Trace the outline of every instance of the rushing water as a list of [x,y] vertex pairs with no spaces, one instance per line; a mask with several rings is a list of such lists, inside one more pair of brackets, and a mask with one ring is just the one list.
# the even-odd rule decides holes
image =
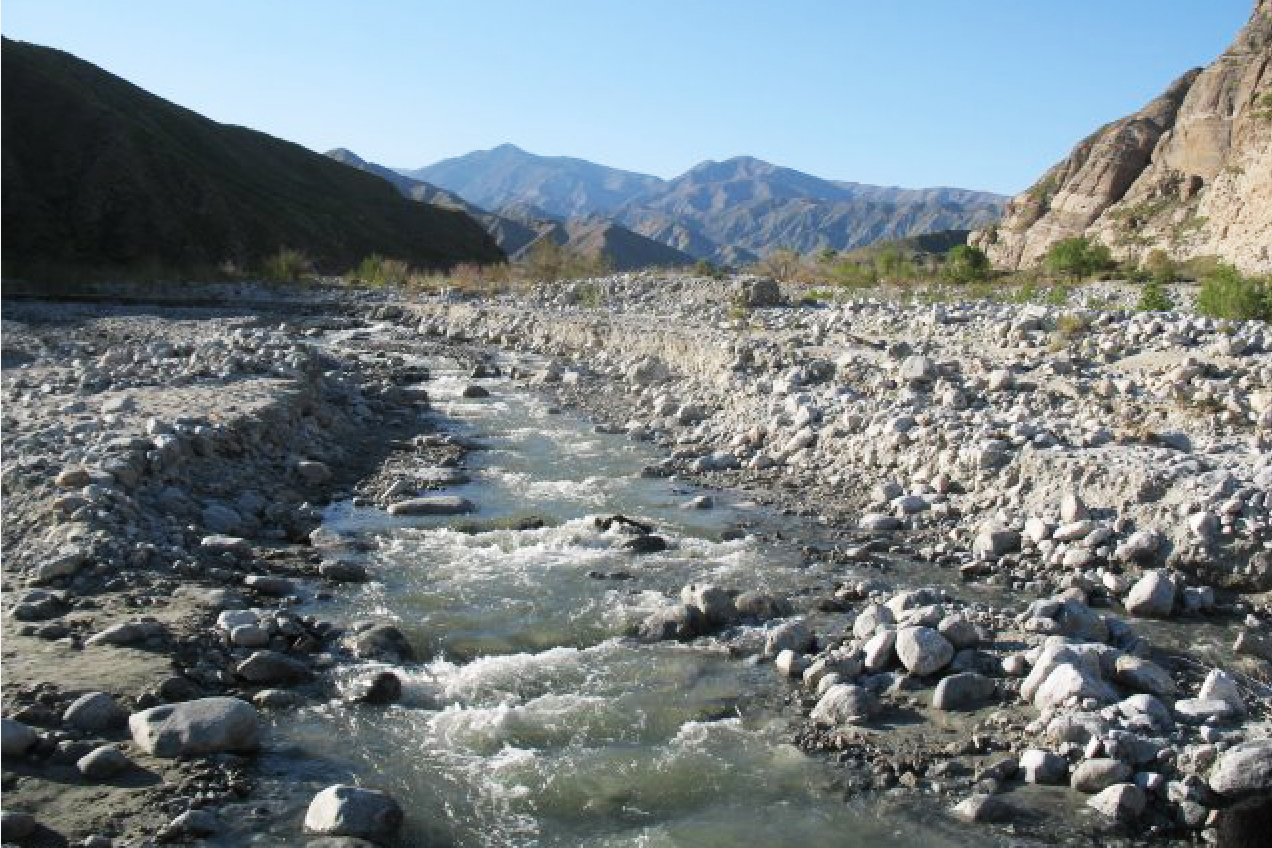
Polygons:
[[[802,754],[790,743],[795,711],[782,703],[792,687],[768,665],[735,656],[720,642],[642,644],[626,637],[629,628],[691,581],[707,580],[728,587],[795,593],[816,575],[794,548],[752,536],[723,542],[727,528],[782,520],[756,507],[717,496],[714,510],[683,507],[693,494],[669,480],[641,478],[638,470],[656,457],[650,448],[618,436],[597,434],[583,421],[553,412],[541,398],[491,379],[492,398],[466,401],[459,393],[468,380],[433,362],[435,380],[429,384],[440,420],[489,447],[469,455],[473,482],[448,491],[471,498],[481,509],[472,519],[392,518],[380,510],[337,503],[326,516],[329,529],[374,536],[378,543],[368,559],[376,580],[311,609],[338,620],[372,616],[397,622],[428,662],[394,668],[406,683],[403,700],[387,708],[320,704],[278,716],[263,767],[284,810],[265,843],[300,842],[300,817],[313,790],[340,780],[392,792],[408,813],[400,844],[478,846],[982,845],[985,835],[962,831],[928,808],[883,812],[881,805],[845,801],[829,762]],[[652,521],[674,544],[668,552],[638,557],[612,547],[619,537],[598,531],[591,517],[618,512]],[[342,688],[384,666],[367,662],[331,672]],[[542,529],[514,530],[517,518],[544,518]],[[250,814],[233,831],[249,842]]]

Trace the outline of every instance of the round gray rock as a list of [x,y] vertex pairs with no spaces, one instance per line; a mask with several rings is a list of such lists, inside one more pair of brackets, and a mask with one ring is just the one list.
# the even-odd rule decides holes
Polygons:
[[898,629],[895,646],[896,655],[911,674],[922,676],[932,674],[947,666],[954,656],[954,647],[940,633],[930,627],[907,627]]
[[304,828],[307,832],[321,835],[354,837],[381,843],[391,839],[401,825],[404,817],[400,805],[387,793],[345,785],[333,785],[319,792],[311,801],[304,820]]

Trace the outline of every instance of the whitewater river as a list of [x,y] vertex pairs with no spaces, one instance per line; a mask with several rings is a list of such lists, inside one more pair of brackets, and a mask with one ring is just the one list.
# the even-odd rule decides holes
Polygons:
[[[481,380],[493,397],[469,400],[459,395],[469,381],[445,362],[433,360],[430,387],[439,422],[488,446],[468,456],[473,482],[449,490],[479,504],[475,517],[393,519],[378,508],[336,503],[327,512],[328,529],[377,541],[367,559],[375,582],[339,591],[337,599],[301,608],[338,620],[372,617],[394,621],[430,661],[393,668],[405,681],[404,699],[389,707],[318,705],[277,715],[262,763],[266,819],[254,826],[250,811],[232,829],[241,842],[304,844],[299,823],[312,792],[335,781],[353,782],[392,793],[408,814],[399,844],[474,846],[854,846],[987,844],[988,831],[954,825],[935,804],[901,807],[879,801],[845,800],[831,762],[802,754],[791,742],[799,710],[785,703],[795,688],[772,668],[718,642],[641,644],[627,636],[633,626],[693,581],[793,595],[843,568],[806,563],[796,545],[771,539],[801,532],[791,520],[716,493],[713,510],[683,507],[697,493],[672,481],[639,477],[639,469],[658,458],[652,447],[597,432],[584,420],[552,413],[546,401],[501,379]],[[638,557],[612,547],[624,537],[598,531],[592,517],[617,513],[645,518],[674,543],[667,552]],[[330,672],[341,687],[387,666],[369,662]],[[757,628],[730,641],[762,645],[763,631]],[[822,633],[845,624],[829,615],[814,620]],[[533,516],[547,522],[542,529],[508,529]],[[735,539],[738,526],[760,531]],[[248,835],[269,820],[268,835]]]

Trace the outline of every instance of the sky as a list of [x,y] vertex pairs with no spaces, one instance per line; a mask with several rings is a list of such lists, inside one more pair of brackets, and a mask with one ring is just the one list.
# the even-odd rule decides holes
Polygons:
[[1212,61],[1248,19],[1254,0],[971,0],[534,0],[344,0],[3,0],[0,27],[5,36],[66,50],[169,100],[221,122],[245,125],[320,151],[344,146],[373,162],[407,169],[509,141],[536,154],[573,156],[669,179],[704,160],[747,154],[830,179],[912,187],[943,185],[1012,193],[1023,190],[1095,128],[1140,108],[1186,70]]

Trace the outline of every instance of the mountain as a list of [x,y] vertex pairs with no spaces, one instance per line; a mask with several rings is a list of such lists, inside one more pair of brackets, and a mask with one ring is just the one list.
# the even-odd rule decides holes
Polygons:
[[990,193],[945,188],[912,190],[829,181],[750,157],[736,157],[723,162],[707,161],[658,188],[631,201],[618,211],[618,218],[646,235],[675,239],[689,252],[705,258],[718,258],[704,249],[704,245],[741,248],[761,256],[778,247],[790,247],[804,254],[825,248],[846,250],[883,240],[942,230],[968,229],[997,219],[1005,199]]
[[573,158],[536,156],[509,144],[401,173],[428,181],[492,209],[529,204],[556,218],[598,214],[611,217],[642,235],[695,257],[730,265],[787,246],[805,253],[827,247],[840,250],[926,232],[984,226],[999,217],[1007,199],[998,195],[954,188],[904,189],[826,180],[744,155],[722,162],[706,161],[671,181],[606,167]]
[[[666,245],[640,235],[608,219],[598,216],[578,216],[565,221],[551,223],[540,235],[539,239],[550,239],[570,251],[585,256],[599,256],[604,258],[612,269],[617,271],[634,270],[651,267],[681,267],[693,264],[693,257]],[[521,257],[534,250],[537,240],[521,250]]]
[[384,166],[368,162],[346,148],[337,148],[324,154],[333,160],[377,176],[393,185],[402,195],[415,201],[463,211],[479,223],[506,254],[511,255],[519,251],[539,236],[538,222],[530,222],[493,213],[469,203],[458,195],[423,181],[412,179]]
[[455,192],[472,202],[488,208],[495,208],[511,203],[529,203],[539,207],[552,216],[561,218],[611,212],[632,198],[662,183],[657,177],[624,171],[569,157],[547,157],[531,154],[511,144],[505,144],[490,150],[474,152],[411,171],[401,171],[405,176],[429,182]]
[[525,201],[510,204],[493,213],[470,204],[456,194],[364,160],[346,148],[327,152],[327,156],[348,165],[379,176],[391,183],[404,195],[421,202],[436,203],[462,209],[483,225],[504,251],[515,258],[524,257],[540,240],[547,239],[587,257],[603,256],[614,270],[632,270],[648,267],[677,267],[694,263],[693,257],[671,247],[640,235],[600,215],[557,218],[540,207]]
[[1036,264],[1058,239],[1084,235],[1108,245],[1117,257],[1139,259],[1158,248],[1181,260],[1198,256],[1218,256],[1248,272],[1272,272],[1272,0],[1258,0],[1250,20],[1227,50],[1208,67],[1187,72],[1138,112],[1106,125],[1079,143],[1065,159],[1048,170],[1031,188],[1012,199],[1001,222],[972,234],[971,243],[984,248],[996,266],[1012,269]]
[[420,266],[448,266],[463,260],[490,262],[503,257],[493,240],[466,214],[406,200],[382,180],[341,165],[301,147],[252,130],[219,124],[149,93],[74,56],[48,48],[4,39],[0,50],[3,114],[3,256],[7,276],[53,267],[101,270],[161,265],[173,270],[216,266],[228,261],[249,267],[285,246],[306,252],[321,270],[343,271],[373,252],[402,259]]

